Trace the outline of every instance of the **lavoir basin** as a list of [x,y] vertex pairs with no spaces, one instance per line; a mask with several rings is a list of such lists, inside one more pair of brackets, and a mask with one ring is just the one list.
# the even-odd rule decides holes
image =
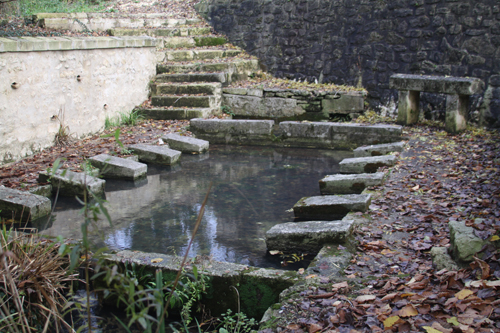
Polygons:
[[[266,253],[265,232],[276,224],[295,220],[291,208],[301,197],[319,195],[318,181],[326,175],[338,173],[340,160],[353,156],[351,152],[329,150],[212,145],[208,153],[197,155],[182,154],[180,163],[171,167],[148,165],[147,178],[137,181],[106,180],[106,206],[112,219],[112,224],[103,218],[90,228],[90,239],[97,248],[105,246],[112,250],[134,250],[167,254],[184,255],[202,203],[211,182],[213,183],[200,228],[194,240],[189,257],[202,256],[219,261],[238,263],[260,267],[280,267],[280,262]],[[59,198],[51,221],[40,227],[42,234],[81,240],[82,206],[73,198]]]

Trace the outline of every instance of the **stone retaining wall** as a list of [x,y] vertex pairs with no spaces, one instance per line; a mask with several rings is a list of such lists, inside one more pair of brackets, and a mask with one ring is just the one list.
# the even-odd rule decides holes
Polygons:
[[128,112],[148,98],[148,84],[155,74],[156,59],[155,40],[148,37],[130,37],[116,38],[98,37],[94,38],[44,37],[25,37],[21,38],[0,38],[0,120],[0,164],[21,158],[54,144],[54,140],[61,127],[74,137],[80,137],[102,130],[106,117],[114,117],[119,112]]
[[[204,0],[197,8],[205,16],[216,31],[227,35],[232,43],[244,48],[247,52],[258,57],[268,70],[278,77],[287,77],[362,86],[367,89],[372,106],[388,104],[391,99],[397,99],[396,91],[389,89],[389,78],[392,73],[424,74],[478,77],[485,81],[487,87],[483,100],[479,95],[472,99],[471,106],[475,109],[478,105],[485,124],[500,126],[500,23],[500,5],[498,0],[286,0],[247,0],[241,1],[219,0]],[[422,100],[434,108],[432,112],[444,112],[444,97],[425,93]]]

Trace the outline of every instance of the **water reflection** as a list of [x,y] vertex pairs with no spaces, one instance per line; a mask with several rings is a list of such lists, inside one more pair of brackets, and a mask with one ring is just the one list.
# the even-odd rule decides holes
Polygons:
[[[202,255],[211,257],[215,260],[240,263],[263,267],[274,266],[265,257],[264,233],[275,224],[293,220],[293,213],[287,211],[303,196],[319,195],[318,180],[328,174],[337,173],[339,160],[352,155],[348,152],[302,149],[286,149],[259,147],[212,146],[209,153],[202,155],[183,155],[179,165],[171,167],[148,166],[147,180],[140,183],[108,180],[106,187],[107,208],[113,220],[112,226],[105,220],[98,221],[93,227],[90,237],[97,247],[105,245],[112,249],[128,249],[181,255],[185,253],[200,207],[210,182],[214,183],[207,204],[201,225],[190,252],[190,256]],[[74,199],[62,199],[57,205],[55,218],[43,233],[77,239],[81,237],[80,227],[82,219],[80,208]]]

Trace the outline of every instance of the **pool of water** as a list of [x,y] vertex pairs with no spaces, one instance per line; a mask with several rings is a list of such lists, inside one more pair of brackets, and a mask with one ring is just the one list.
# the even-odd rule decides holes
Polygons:
[[[185,254],[200,207],[210,183],[213,183],[200,227],[188,256],[207,256],[219,261],[239,263],[260,267],[279,267],[279,261],[266,254],[265,232],[276,224],[295,220],[290,210],[301,197],[319,195],[318,181],[326,175],[338,173],[338,162],[347,157],[352,157],[352,153],[342,151],[285,148],[252,147],[212,145],[208,153],[197,155],[183,154],[179,164],[171,167],[148,165],[147,178],[137,182],[114,180],[107,180],[106,189],[107,208],[112,219],[112,226],[103,218],[93,226],[90,238],[96,247],[106,246],[113,250],[134,250],[181,255]],[[43,234],[81,239],[81,205],[73,198],[60,198],[56,205],[55,214],[48,225],[41,227]]]

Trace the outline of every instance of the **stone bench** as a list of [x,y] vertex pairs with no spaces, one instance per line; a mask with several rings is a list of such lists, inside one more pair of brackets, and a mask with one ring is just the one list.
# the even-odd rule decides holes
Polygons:
[[403,125],[409,125],[417,122],[419,117],[419,110],[420,92],[441,93],[448,94],[446,102],[446,113],[445,128],[448,133],[456,133],[466,128],[468,105],[470,95],[482,93],[484,86],[484,82],[476,78],[466,78],[435,76],[400,74],[395,74],[390,77],[390,88],[399,90],[398,114],[397,123]]

